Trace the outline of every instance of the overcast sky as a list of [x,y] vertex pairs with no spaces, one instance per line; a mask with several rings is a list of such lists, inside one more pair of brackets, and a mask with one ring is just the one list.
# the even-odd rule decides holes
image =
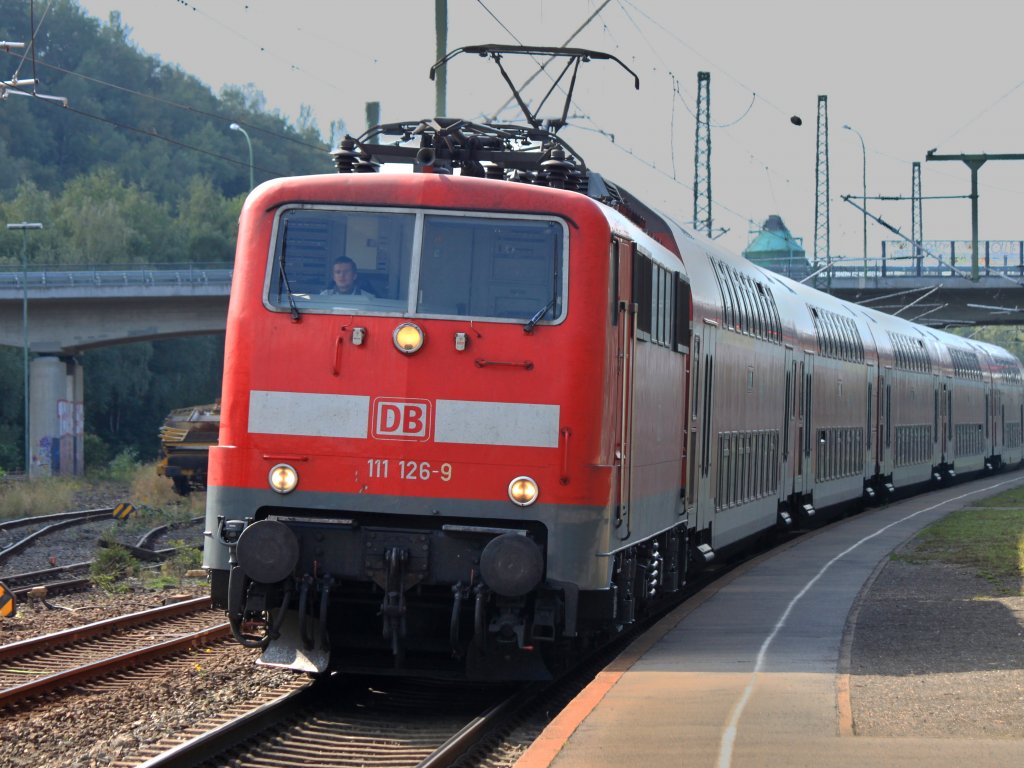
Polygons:
[[[638,74],[642,89],[634,91],[631,76],[611,62],[593,61],[581,67],[571,114],[575,116],[562,135],[592,167],[682,220],[693,218],[694,105],[698,70],[711,72],[713,224],[729,229],[720,241],[738,251],[768,215],[776,212],[813,253],[817,96],[828,95],[831,195],[831,254],[861,257],[863,215],[839,196],[862,194],[861,142],[844,124],[857,128],[867,147],[867,195],[910,195],[912,161],[922,161],[924,195],[967,195],[970,171],[961,162],[924,162],[925,153],[1024,153],[1024,57],[1021,52],[1024,4],[1017,0],[610,0],[448,0],[448,49],[482,43],[561,45],[597,10],[601,11],[570,44],[612,53]],[[434,89],[427,73],[435,58],[434,2],[420,0],[79,0],[81,7],[102,20],[117,9],[139,49],[181,67],[218,91],[223,85],[252,83],[266,95],[269,107],[295,119],[302,104],[309,105],[325,136],[332,120],[342,119],[353,135],[363,131],[365,102],[380,101],[383,121],[411,120],[434,115]],[[990,162],[979,172],[981,239],[1024,239],[1024,162]],[[493,114],[510,95],[493,62],[465,54],[449,63],[447,113],[472,119]],[[925,239],[970,239],[970,204],[965,199],[924,201]],[[869,202],[869,207],[910,235],[910,202]],[[868,225],[869,255],[879,255],[881,240],[895,237],[872,222]],[[535,72],[534,62],[507,60],[518,83]],[[526,93],[535,105],[551,85],[542,75]],[[561,111],[556,93],[543,111],[548,117]],[[514,105],[500,116],[507,121],[520,118]],[[792,126],[790,115],[802,116],[803,127]]]

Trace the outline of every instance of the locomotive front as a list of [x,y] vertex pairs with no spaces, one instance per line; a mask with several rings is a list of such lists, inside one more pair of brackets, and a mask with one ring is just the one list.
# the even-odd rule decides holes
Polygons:
[[[214,604],[226,609],[238,641],[263,650],[262,662],[308,671],[384,669],[498,680],[544,677],[565,640],[581,633],[580,596],[608,594],[609,558],[594,557],[609,541],[610,442],[602,437],[606,388],[615,360],[607,333],[609,225],[594,202],[576,193],[497,181],[423,173],[309,177],[269,182],[250,195],[242,214],[227,332],[220,444],[211,450],[204,566],[210,571]],[[589,270],[587,253],[601,257]]]

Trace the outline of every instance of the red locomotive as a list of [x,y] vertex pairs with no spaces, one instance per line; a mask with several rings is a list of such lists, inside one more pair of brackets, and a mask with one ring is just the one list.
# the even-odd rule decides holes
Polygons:
[[[239,642],[264,648],[262,661],[308,671],[383,669],[500,680],[544,677],[579,647],[600,642],[685,583],[686,575],[722,550],[771,529],[808,520],[821,508],[849,504],[1021,460],[1024,401],[1020,363],[1005,351],[849,304],[764,270],[699,238],[592,171],[557,135],[537,127],[493,126],[439,119],[378,128],[393,144],[347,141],[335,155],[341,174],[274,180],[252,192],[242,212],[228,322],[219,445],[210,450],[206,553],[215,604],[226,609]],[[377,162],[412,161],[416,174],[374,173]]]

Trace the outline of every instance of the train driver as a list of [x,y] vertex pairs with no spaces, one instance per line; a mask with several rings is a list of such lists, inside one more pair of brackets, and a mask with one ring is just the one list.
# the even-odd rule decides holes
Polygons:
[[321,296],[334,295],[354,296],[368,298],[374,298],[373,294],[358,287],[358,269],[354,261],[346,256],[339,256],[333,262],[331,271],[332,285],[320,293]]

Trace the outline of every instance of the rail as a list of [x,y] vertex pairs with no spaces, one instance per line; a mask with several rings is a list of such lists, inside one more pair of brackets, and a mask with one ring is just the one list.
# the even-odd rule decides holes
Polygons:
[[34,266],[31,271],[25,272],[14,270],[0,271],[0,292],[16,290],[20,291],[26,286],[32,290],[85,288],[206,286],[215,285],[230,286],[234,267],[229,263],[170,263],[162,265],[106,265],[88,266],[76,265]]

